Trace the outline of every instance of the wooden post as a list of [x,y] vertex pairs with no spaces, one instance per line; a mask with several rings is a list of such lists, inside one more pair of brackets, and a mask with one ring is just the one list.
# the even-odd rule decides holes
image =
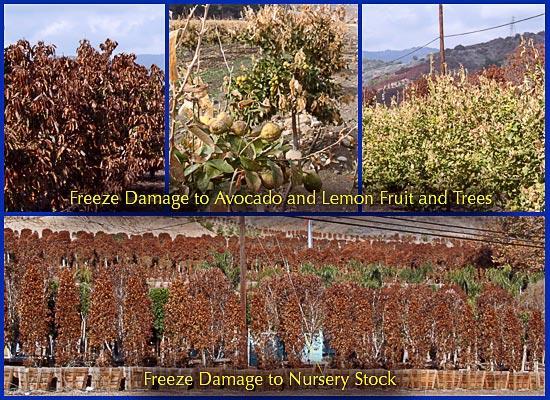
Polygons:
[[299,145],[300,141],[298,127],[297,119],[297,115],[295,111],[292,111],[291,119],[292,127],[292,131],[293,149],[295,150],[299,150]]
[[307,247],[308,249],[312,249],[313,247],[313,235],[312,220],[308,220],[307,225],[307,236],[308,234],[307,241]]
[[246,232],[245,221],[245,216],[239,216],[239,222],[240,228],[239,241],[240,251],[239,249],[240,271],[240,289],[241,311],[243,332],[242,333],[242,346],[241,348],[243,364],[244,368],[248,366],[248,360],[247,356],[248,352],[248,334],[246,316],[246,307],[247,303],[246,294],[247,277],[246,274],[247,270],[246,266],[245,243],[245,236]]
[[440,50],[440,74],[442,75],[446,73],[445,47],[444,42],[444,38],[443,15],[443,5],[439,3],[439,28]]

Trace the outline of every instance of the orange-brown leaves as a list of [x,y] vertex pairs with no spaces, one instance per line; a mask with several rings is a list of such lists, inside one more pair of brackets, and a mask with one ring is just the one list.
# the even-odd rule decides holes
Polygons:
[[89,344],[99,355],[99,364],[110,364],[111,350],[111,345],[117,338],[117,308],[115,290],[111,272],[106,268],[101,267],[93,274],[93,284],[91,294],[91,299],[90,310],[88,319],[89,329]]
[[119,192],[151,169],[160,169],[163,165],[164,113],[164,73],[155,66],[148,69],[135,63],[135,55],[121,54],[111,57],[117,43],[109,40],[101,45],[102,53],[95,50],[88,41],[82,41],[74,58],[55,56],[55,47],[39,43],[33,46],[22,39],[4,50],[5,72],[5,178],[6,208],[10,210],[45,211],[65,209],[69,206],[69,190],[76,190],[87,193]]
[[59,274],[59,284],[55,306],[55,321],[58,333],[55,351],[55,357],[57,365],[74,365],[77,361],[79,350],[81,333],[80,302],[80,294],[74,278],[74,271],[69,268],[63,268]]
[[19,323],[19,342],[22,346],[22,350],[28,355],[28,362],[34,364],[40,363],[42,350],[48,344],[49,320],[49,312],[47,306],[46,280],[47,278],[45,266],[39,260],[35,259],[27,264],[22,280],[18,305],[18,310],[20,318]]

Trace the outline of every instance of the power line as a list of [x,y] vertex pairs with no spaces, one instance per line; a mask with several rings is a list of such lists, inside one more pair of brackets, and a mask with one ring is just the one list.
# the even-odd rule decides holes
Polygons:
[[446,38],[453,37],[468,35],[483,32],[500,28],[515,24],[536,18],[543,16],[546,13],[541,13],[536,15],[525,18],[515,21],[487,28],[472,31],[455,34],[445,36]]
[[[545,15],[545,13],[541,13],[536,15],[535,15],[518,20],[503,24],[486,28],[465,32],[447,35],[444,36],[444,38],[449,38],[463,36],[483,32],[501,28],[506,26],[513,25],[529,20],[537,18]],[[408,56],[417,52],[426,47],[440,38],[439,35],[427,43],[406,54],[399,57],[389,62],[392,63],[398,61]]]
[[438,36],[420,47],[418,47],[414,50],[391,61],[389,62],[392,63],[393,63],[402,59],[417,52],[426,47],[437,40],[439,40],[439,36]]
[[[361,224],[346,222],[340,222],[329,220],[307,217],[291,217],[298,219],[311,219],[312,221],[329,223],[333,224],[366,228],[399,232],[412,234],[419,235],[427,235],[426,232],[420,232],[408,229],[392,228],[380,227],[378,226]],[[513,246],[535,248],[540,249],[544,249],[544,246],[533,245],[529,244],[517,243],[509,243],[495,240],[487,239],[480,239],[441,234],[428,234],[430,236],[477,242],[495,244],[508,245]]]
[[[448,224],[440,222],[429,222],[421,221],[414,219],[399,217],[393,217],[381,216],[378,218],[384,218],[403,221],[408,222],[412,222],[427,225],[441,226],[444,227],[457,228],[463,230],[468,230],[480,232],[493,233],[501,235],[506,235],[506,232],[498,230],[483,228],[474,228],[457,225]],[[529,239],[521,238],[514,236],[508,236],[515,240],[530,241]],[[538,241],[542,240],[538,237]]]
[[[443,229],[431,227],[428,228],[419,226],[415,226],[403,224],[389,222],[385,222],[373,221],[372,220],[369,222],[380,224],[400,227],[403,228],[419,229],[428,231],[427,234],[432,235],[432,232],[439,232],[456,234],[461,235],[470,235],[466,237],[470,237],[482,239],[487,239],[487,236],[482,234],[456,231],[447,229]],[[519,238],[515,239],[514,237],[513,241],[523,241],[527,243],[534,243],[542,245],[542,243],[527,239]],[[359,221],[365,221],[365,219],[356,218],[352,217],[343,217],[341,218]],[[462,229],[460,226],[447,225],[454,228]],[[378,217],[381,218],[387,218],[391,219],[393,217]],[[410,222],[416,222],[415,220]],[[498,239],[504,239],[503,237]]]

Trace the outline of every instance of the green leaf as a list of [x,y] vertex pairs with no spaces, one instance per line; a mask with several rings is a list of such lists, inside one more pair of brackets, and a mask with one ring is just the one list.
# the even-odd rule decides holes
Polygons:
[[174,148],[173,151],[173,153],[179,162],[182,164],[187,161],[188,157],[183,154],[178,150]]
[[201,173],[201,175],[198,180],[197,183],[197,187],[202,193],[206,192],[210,183],[210,179],[206,173]]
[[210,180],[223,176],[224,173],[219,170],[216,168],[210,165],[205,164],[205,172],[208,177]]
[[269,160],[268,164],[272,172],[274,179],[274,181],[279,183],[280,184],[284,183],[284,175],[282,170],[280,166],[275,163]]
[[239,152],[240,151],[244,148],[245,144],[243,139],[239,136],[233,135],[229,135],[228,140],[229,143],[231,147],[235,152]]
[[222,172],[227,173],[232,173],[234,172],[234,168],[226,161],[221,159],[211,159],[213,160],[209,160],[206,164],[211,166]]
[[246,170],[251,171],[259,171],[261,168],[260,164],[255,161],[243,156],[242,155],[239,159],[243,168]]
[[190,175],[198,169],[204,165],[202,164],[197,163],[189,166],[184,170],[184,176],[188,176]]

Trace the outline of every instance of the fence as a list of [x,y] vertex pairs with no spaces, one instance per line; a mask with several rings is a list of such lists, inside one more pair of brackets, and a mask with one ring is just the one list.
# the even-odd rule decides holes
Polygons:
[[[288,385],[291,370],[285,369],[269,371],[253,369],[241,370],[222,368],[178,368],[142,367],[75,367],[53,368],[31,368],[16,366],[4,366],[4,390],[17,392],[86,390],[88,388],[101,391],[135,391],[158,390],[154,385],[145,383],[145,373],[149,372],[156,376],[193,376],[193,382],[199,382],[198,374],[204,370],[215,376],[227,375],[242,376],[262,376],[266,378],[268,374],[281,375],[285,383],[281,388],[264,385],[256,387],[255,391],[278,390],[294,390],[305,389],[301,387]],[[410,369],[391,371],[396,377],[397,386],[390,387],[388,391],[401,389],[420,390],[455,390],[459,389],[470,390],[544,390],[544,372],[530,372],[446,370],[416,370]],[[204,385],[190,384],[192,385],[163,386],[163,390],[177,391],[222,389],[229,390],[241,390],[243,388],[210,384]],[[388,371],[380,369],[372,370],[352,370],[328,369],[324,371],[324,376],[349,376],[351,382],[357,372],[378,376],[386,375]],[[315,368],[292,369],[295,374],[300,372],[304,375],[319,375],[319,370]],[[315,390],[329,387],[323,386],[308,387]],[[347,388],[358,388],[351,383]]]

